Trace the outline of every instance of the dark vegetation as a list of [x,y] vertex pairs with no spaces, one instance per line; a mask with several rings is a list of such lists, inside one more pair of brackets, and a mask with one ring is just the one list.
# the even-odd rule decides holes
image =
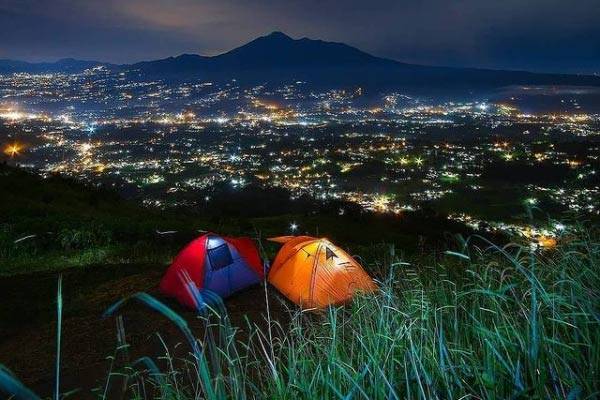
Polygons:
[[576,178],[576,172],[569,168],[568,165],[555,165],[550,163],[538,165],[533,165],[523,162],[514,162],[510,163],[502,162],[492,162],[485,166],[482,179],[494,182],[510,182],[520,184],[557,184],[568,179],[572,181]]
[[[93,188],[59,176],[54,176],[44,179],[26,171],[2,165],[0,169],[0,212],[3,217],[0,221],[0,276],[49,269],[61,270],[68,267],[104,264],[152,263],[167,264],[182,246],[203,231],[212,231],[227,234],[266,237],[292,233],[306,233],[314,235],[324,235],[352,247],[355,253],[361,253],[361,248],[383,243],[392,243],[409,252],[422,251],[425,246],[442,248],[447,233],[469,233],[468,229],[460,224],[449,221],[432,210],[408,213],[400,217],[381,216],[362,212],[356,205],[339,202],[322,203],[306,198],[292,200],[285,190],[261,188],[253,185],[237,191],[227,186],[218,187],[208,202],[200,201],[198,205],[161,210],[143,207],[134,201],[124,199],[115,192],[101,187]],[[300,225],[297,232],[289,231],[292,221]],[[268,246],[267,251],[276,249]]]
[[114,191],[86,187],[72,180],[56,176],[44,179],[27,172],[5,166],[0,169],[0,208],[3,217],[0,226],[0,258],[2,267],[1,274],[9,274],[40,269],[61,269],[71,266],[99,263],[124,262],[147,260],[167,260],[167,256],[160,254],[169,253],[174,244],[171,235],[157,240],[158,233],[166,229],[175,230],[186,236],[193,236],[193,224],[174,213],[165,215],[156,211],[144,209],[135,203],[121,199]]

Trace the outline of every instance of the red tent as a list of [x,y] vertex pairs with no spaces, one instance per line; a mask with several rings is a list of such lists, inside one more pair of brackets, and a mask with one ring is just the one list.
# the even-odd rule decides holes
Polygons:
[[160,290],[165,294],[176,298],[180,303],[191,308],[196,308],[196,301],[189,288],[188,281],[192,282],[200,289],[208,289],[224,298],[237,291],[245,288],[261,281],[264,276],[263,264],[253,241],[246,237],[226,237],[208,233],[192,241],[179,253],[167,271],[160,284]]

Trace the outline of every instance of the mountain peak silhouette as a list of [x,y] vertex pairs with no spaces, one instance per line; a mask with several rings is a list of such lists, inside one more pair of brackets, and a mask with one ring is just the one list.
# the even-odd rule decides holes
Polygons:
[[136,71],[138,79],[153,78],[171,80],[198,80],[227,81],[235,79],[244,84],[280,83],[300,80],[319,87],[359,86],[401,90],[419,93],[458,91],[469,93],[512,85],[583,85],[600,86],[600,77],[554,74],[542,74],[518,71],[486,70],[482,69],[439,67],[410,64],[374,56],[347,44],[306,38],[295,39],[280,31],[274,31],[220,55],[210,57],[192,54],[183,54],[179,56],[118,66],[90,61],[62,60],[56,63],[43,63],[35,64],[9,60],[0,60],[0,73],[58,71],[70,73],[80,71],[95,65],[104,65],[114,69]]

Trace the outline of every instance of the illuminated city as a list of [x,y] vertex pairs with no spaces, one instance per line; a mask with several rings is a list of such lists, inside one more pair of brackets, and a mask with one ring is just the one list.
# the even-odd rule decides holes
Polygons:
[[[481,102],[447,102],[435,104],[396,92],[388,93],[364,101],[361,87],[322,91],[305,90],[305,82],[295,82],[279,87],[241,87],[234,81],[224,84],[205,82],[166,84],[160,81],[130,82],[124,73],[116,74],[100,67],[71,75],[56,74],[42,75],[19,74],[0,78],[1,111],[4,151],[12,163],[39,171],[44,177],[57,172],[92,184],[101,181],[117,189],[133,189],[146,204],[159,207],[194,205],[204,202],[217,184],[226,183],[235,188],[250,184],[286,188],[295,199],[305,194],[324,201],[335,199],[355,203],[372,212],[398,214],[434,204],[453,218],[476,229],[497,230],[526,237],[557,236],[562,232],[548,224],[533,227],[518,221],[506,221],[474,203],[490,195],[515,196],[505,201],[534,205],[542,201],[550,215],[553,210],[598,216],[598,171],[600,151],[600,115],[579,113],[525,113],[508,104]],[[536,170],[548,177],[511,182],[509,170],[516,168],[534,176]]]

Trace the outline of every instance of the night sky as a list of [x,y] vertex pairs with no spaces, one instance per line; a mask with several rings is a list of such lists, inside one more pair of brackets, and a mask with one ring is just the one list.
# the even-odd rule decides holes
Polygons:
[[294,0],[45,0],[0,0],[0,58],[20,59],[31,61],[51,61],[66,57],[122,63],[159,58],[186,53],[212,55],[220,53],[275,30],[282,31],[295,38],[306,37],[347,43],[373,54],[403,61],[423,64],[571,72],[600,73],[600,0],[410,0]]

